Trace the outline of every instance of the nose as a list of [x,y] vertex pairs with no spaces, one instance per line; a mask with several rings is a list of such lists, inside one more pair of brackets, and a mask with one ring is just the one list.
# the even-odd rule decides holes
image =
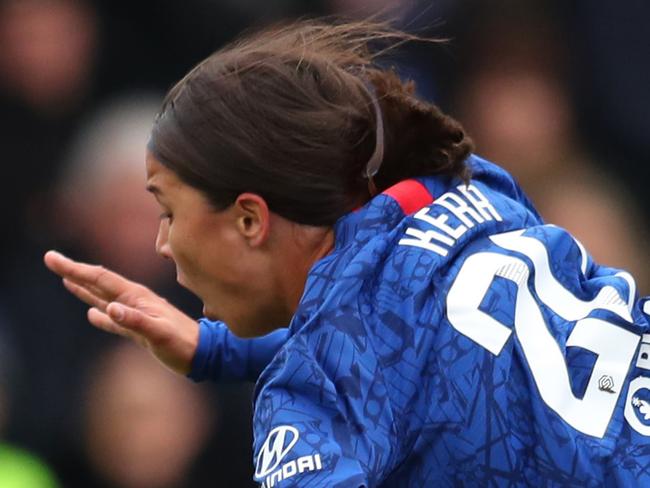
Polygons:
[[161,219],[155,243],[156,251],[160,256],[166,259],[172,259],[172,255],[168,240],[169,224],[167,219]]

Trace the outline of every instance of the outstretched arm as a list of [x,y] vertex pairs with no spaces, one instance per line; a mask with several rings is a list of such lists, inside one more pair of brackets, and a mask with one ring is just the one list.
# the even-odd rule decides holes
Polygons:
[[231,334],[224,324],[203,320],[199,323],[147,288],[101,266],[91,265],[74,261],[54,251],[48,251],[43,258],[48,268],[63,278],[63,284],[72,293],[91,307],[88,311],[88,321],[97,328],[129,338],[150,350],[162,363],[179,374],[188,375],[195,380],[206,379],[220,380],[231,379],[243,379],[254,380],[285,341],[287,330],[282,329],[266,336],[254,339],[240,339]]

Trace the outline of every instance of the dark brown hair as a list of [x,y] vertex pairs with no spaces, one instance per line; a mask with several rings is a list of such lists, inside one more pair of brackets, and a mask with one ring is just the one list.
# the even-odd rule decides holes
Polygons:
[[419,38],[390,28],[385,24],[369,22],[345,23],[321,20],[304,20],[281,26],[276,26],[242,38],[206,58],[170,90],[155,121],[149,146],[154,155],[186,183],[204,192],[217,209],[227,208],[241,192],[252,192],[264,197],[271,210],[292,221],[312,225],[331,225],[340,217],[371,197],[365,167],[375,149],[377,121],[372,97],[379,101],[383,118],[385,151],[381,167],[372,182],[379,192],[405,178],[436,174],[468,180],[468,171],[465,162],[473,147],[460,124],[431,104],[414,97],[414,83],[401,81],[393,69],[382,69],[376,63],[382,44],[390,47]]

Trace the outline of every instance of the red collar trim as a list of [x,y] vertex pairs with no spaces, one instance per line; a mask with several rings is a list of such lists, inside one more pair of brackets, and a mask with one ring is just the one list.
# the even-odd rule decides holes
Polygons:
[[424,185],[415,179],[410,179],[399,182],[381,193],[394,199],[399,205],[405,215],[409,215],[432,203],[434,198]]

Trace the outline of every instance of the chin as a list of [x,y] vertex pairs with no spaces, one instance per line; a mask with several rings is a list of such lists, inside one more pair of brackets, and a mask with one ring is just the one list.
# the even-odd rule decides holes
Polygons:
[[210,310],[206,305],[204,305],[202,311],[203,316],[213,321],[220,321],[222,320],[219,315]]
[[186,283],[182,275],[181,275],[177,272],[176,280],[179,285],[184,288],[194,293]]
[[269,329],[265,327],[260,327],[261,324],[257,324],[248,322],[249,317],[240,317],[236,320],[231,317],[224,317],[224,315],[217,312],[204,302],[202,312],[204,317],[212,321],[221,321],[227,326],[231,333],[240,338],[252,338],[264,335],[275,329],[275,327]]

